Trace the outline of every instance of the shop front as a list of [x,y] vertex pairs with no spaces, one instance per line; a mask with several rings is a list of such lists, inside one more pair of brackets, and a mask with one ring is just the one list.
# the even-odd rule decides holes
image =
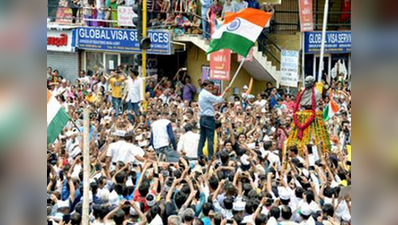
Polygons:
[[[322,76],[325,77],[325,74],[333,74],[333,68],[336,68],[337,63],[340,61],[340,67],[344,65],[349,77],[351,74],[351,31],[330,31],[326,33],[326,38],[324,60],[323,59],[324,64],[323,69]],[[321,43],[322,37],[322,32],[318,31],[316,32],[305,32],[304,37],[304,43],[305,63],[304,61],[306,75],[313,75],[318,78],[320,58]]]
[[74,38],[72,29],[62,30],[53,30],[49,29],[47,32],[47,66],[53,68],[53,70],[58,70],[60,75],[68,79],[72,80],[76,79],[78,74],[79,68],[79,54],[75,51],[74,44]]
[[[135,58],[135,54],[142,54],[139,45],[137,30],[127,29],[113,29],[89,27],[83,27],[75,30],[76,36],[76,45],[81,51],[82,60],[81,65],[82,69],[86,70],[89,75],[97,72],[101,73],[102,72],[108,73],[120,65],[136,65]],[[171,44],[171,33],[167,30],[148,30],[148,35],[151,39],[151,48],[147,52],[148,56],[147,65],[147,75],[152,75],[157,74],[158,55],[172,55]]]

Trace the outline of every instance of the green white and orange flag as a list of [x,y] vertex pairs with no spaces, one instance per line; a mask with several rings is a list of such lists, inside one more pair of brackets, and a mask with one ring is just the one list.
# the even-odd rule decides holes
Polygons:
[[261,33],[263,29],[271,18],[272,14],[256,9],[248,8],[237,13],[228,13],[225,17],[223,24],[213,33],[211,42],[210,43],[210,47],[207,52],[207,54],[223,49],[229,49],[242,56],[246,57],[255,43]]
[[339,105],[334,101],[333,97],[334,97],[332,92],[330,92],[330,99],[329,103],[325,108],[323,112],[323,117],[324,121],[327,121],[333,118],[333,117],[339,110]]
[[70,118],[69,116],[58,101],[52,94],[48,89],[47,91],[47,145],[53,143],[59,135],[69,120]]

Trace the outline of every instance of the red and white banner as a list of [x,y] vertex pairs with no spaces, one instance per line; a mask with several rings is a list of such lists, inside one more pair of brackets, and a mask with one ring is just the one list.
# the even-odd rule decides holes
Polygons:
[[210,79],[215,80],[220,80],[229,81],[230,77],[230,71],[231,55],[231,51],[228,49],[224,49],[210,54]]
[[127,26],[134,27],[133,18],[137,16],[134,12],[132,7],[124,6],[118,6],[117,11],[118,9],[118,25],[121,26]]
[[313,31],[314,27],[313,14],[313,0],[299,0],[299,6],[300,20],[301,30],[302,32]]
[[[249,53],[245,60],[246,61],[252,62],[253,60],[253,53],[254,49],[252,48]],[[243,60],[243,56],[239,55],[238,56],[237,61],[240,62]]]

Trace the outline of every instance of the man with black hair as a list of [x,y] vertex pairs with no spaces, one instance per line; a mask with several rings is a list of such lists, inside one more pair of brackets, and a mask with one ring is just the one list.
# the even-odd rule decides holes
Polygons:
[[[162,113],[160,118],[154,122],[151,126],[152,128],[151,133],[150,144],[155,150],[160,158],[164,153],[166,163],[167,162],[178,162],[180,155],[177,151],[177,146],[171,122],[168,118],[169,114],[166,112]],[[172,145],[173,149],[170,148],[170,145]]]
[[133,111],[136,117],[137,115],[137,118],[140,114],[140,104],[144,99],[143,80],[142,78],[137,75],[139,75],[138,68],[134,67],[130,67],[129,70],[130,77],[127,78],[126,82],[126,86],[124,90],[124,95],[123,99],[127,104],[127,109],[129,112],[129,119],[132,121],[134,117],[132,116],[131,111]]
[[187,123],[184,127],[185,133],[181,136],[179,140],[177,149],[181,154],[182,155],[188,157],[188,159],[196,159],[197,157],[197,150],[199,142],[200,136],[196,131],[197,131],[196,127],[194,127],[191,123]]
[[291,220],[293,214],[291,208],[288,206],[283,206],[281,211],[282,221],[279,223],[282,225],[297,225],[299,224]]
[[214,90],[214,82],[209,80],[205,80],[202,85],[204,89],[199,93],[200,127],[200,138],[198,148],[198,158],[203,154],[203,148],[207,139],[208,147],[208,158],[211,159],[214,154],[214,142],[215,128],[216,130],[215,123],[215,117],[214,104],[218,103],[222,103],[227,90],[220,96],[216,96],[212,94]]

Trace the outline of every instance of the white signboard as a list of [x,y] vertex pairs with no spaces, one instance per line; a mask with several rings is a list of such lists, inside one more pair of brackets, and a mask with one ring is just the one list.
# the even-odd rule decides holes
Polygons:
[[73,51],[72,46],[72,31],[68,30],[59,31],[55,30],[47,30],[47,49],[48,51],[67,52],[71,52]]
[[280,85],[284,86],[293,87],[297,87],[298,83],[299,57],[299,52],[297,51],[282,50],[281,55],[281,68]]
[[124,6],[118,6],[118,25],[121,26],[128,26],[132,27],[136,25],[133,24],[133,18],[137,16],[136,15],[133,11],[133,9],[132,7]]

